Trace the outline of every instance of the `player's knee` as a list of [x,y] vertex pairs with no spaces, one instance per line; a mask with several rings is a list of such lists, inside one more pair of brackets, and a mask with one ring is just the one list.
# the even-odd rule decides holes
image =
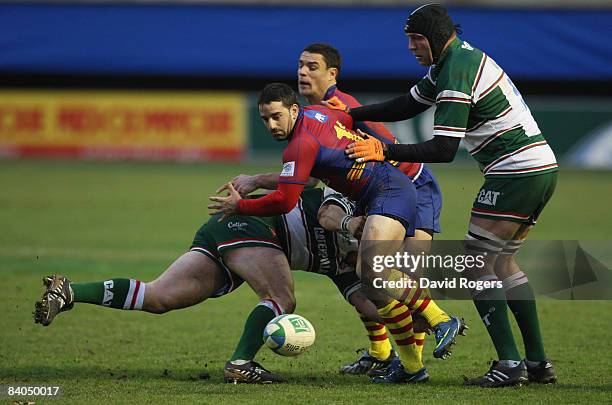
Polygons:
[[509,277],[521,271],[519,266],[516,261],[514,252],[507,252],[505,248],[504,251],[498,257],[495,263],[495,271],[496,275],[502,279]]
[[464,245],[466,253],[474,255],[486,255],[492,258],[496,258],[502,251],[507,241],[488,231],[472,224],[470,224],[469,230],[465,237]]

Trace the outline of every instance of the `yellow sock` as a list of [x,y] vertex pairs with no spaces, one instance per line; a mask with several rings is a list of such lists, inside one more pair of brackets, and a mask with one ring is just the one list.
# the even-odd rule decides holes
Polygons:
[[429,295],[428,291],[420,288],[406,288],[401,297],[401,301],[407,305],[410,310],[423,316],[432,327],[439,323],[449,321],[450,317],[442,310],[441,310]]
[[416,331],[414,334],[416,347],[419,358],[422,363],[422,356],[425,340],[426,333],[424,332],[420,332],[416,333]]
[[384,307],[377,310],[383,319],[396,344],[397,350],[403,365],[407,372],[413,373],[421,369],[423,365],[417,350],[412,325],[412,318],[411,313],[407,306],[394,299],[391,303]]
[[389,357],[392,347],[386,331],[385,325],[375,322],[369,321],[361,315],[361,319],[366,329],[370,343],[369,354],[380,360],[384,360]]

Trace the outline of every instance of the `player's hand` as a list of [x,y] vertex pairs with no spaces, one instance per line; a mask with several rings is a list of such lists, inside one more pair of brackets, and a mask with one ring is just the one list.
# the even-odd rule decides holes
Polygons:
[[357,132],[366,139],[349,144],[345,151],[349,158],[354,159],[359,163],[371,161],[385,161],[384,152],[384,146],[382,142],[375,138],[366,134],[359,130]]
[[428,322],[422,315],[413,313],[413,329],[415,333],[425,333],[430,336],[433,330],[433,329],[429,324]]
[[358,217],[354,217],[349,220],[346,226],[348,230],[357,240],[361,239],[361,238],[366,220],[365,216],[356,216]]
[[230,181],[231,183],[239,194],[243,197],[258,189],[259,187],[254,176],[244,174],[240,174]]
[[325,106],[330,109],[339,110],[349,114],[350,108],[336,96],[335,96],[331,98],[330,99],[321,101],[321,104]]
[[208,198],[215,203],[209,204],[208,208],[212,210],[211,215],[223,214],[219,220],[219,222],[234,214],[238,214],[238,202],[242,199],[240,195],[233,186],[231,182],[219,188],[216,192],[218,194],[224,191],[228,192],[227,196],[224,197],[214,196]]

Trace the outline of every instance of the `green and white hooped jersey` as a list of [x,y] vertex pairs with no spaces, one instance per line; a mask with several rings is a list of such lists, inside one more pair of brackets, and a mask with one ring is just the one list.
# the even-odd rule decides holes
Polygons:
[[[324,200],[323,195],[323,190],[319,188],[304,190],[295,208],[288,213],[281,216],[275,217],[275,227],[278,232],[278,237],[281,243],[287,251],[287,256],[290,260],[291,269],[318,273],[327,275],[331,277],[348,272],[354,271],[354,267],[349,266],[343,261],[346,254],[341,234],[326,231],[318,222],[317,216],[319,208]],[[340,195],[336,194],[334,198],[347,204],[347,213],[352,213],[346,199]],[[358,245],[355,240],[355,251]]]
[[422,104],[436,105],[433,136],[439,135],[464,138],[469,152],[479,164],[485,176],[501,175],[513,177],[524,176],[557,170],[557,164],[554,153],[547,143],[524,100],[510,79],[496,63],[483,52],[456,37],[444,52],[439,63],[430,67],[428,74],[409,90],[412,96]]

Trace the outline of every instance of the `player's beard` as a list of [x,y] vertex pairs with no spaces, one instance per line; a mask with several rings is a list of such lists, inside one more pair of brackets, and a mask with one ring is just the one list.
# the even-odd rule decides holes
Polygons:
[[284,133],[287,134],[285,137],[281,138],[274,137],[274,139],[278,142],[283,142],[288,140],[291,136],[295,123],[291,117],[290,117],[288,121],[287,128],[285,128]]

